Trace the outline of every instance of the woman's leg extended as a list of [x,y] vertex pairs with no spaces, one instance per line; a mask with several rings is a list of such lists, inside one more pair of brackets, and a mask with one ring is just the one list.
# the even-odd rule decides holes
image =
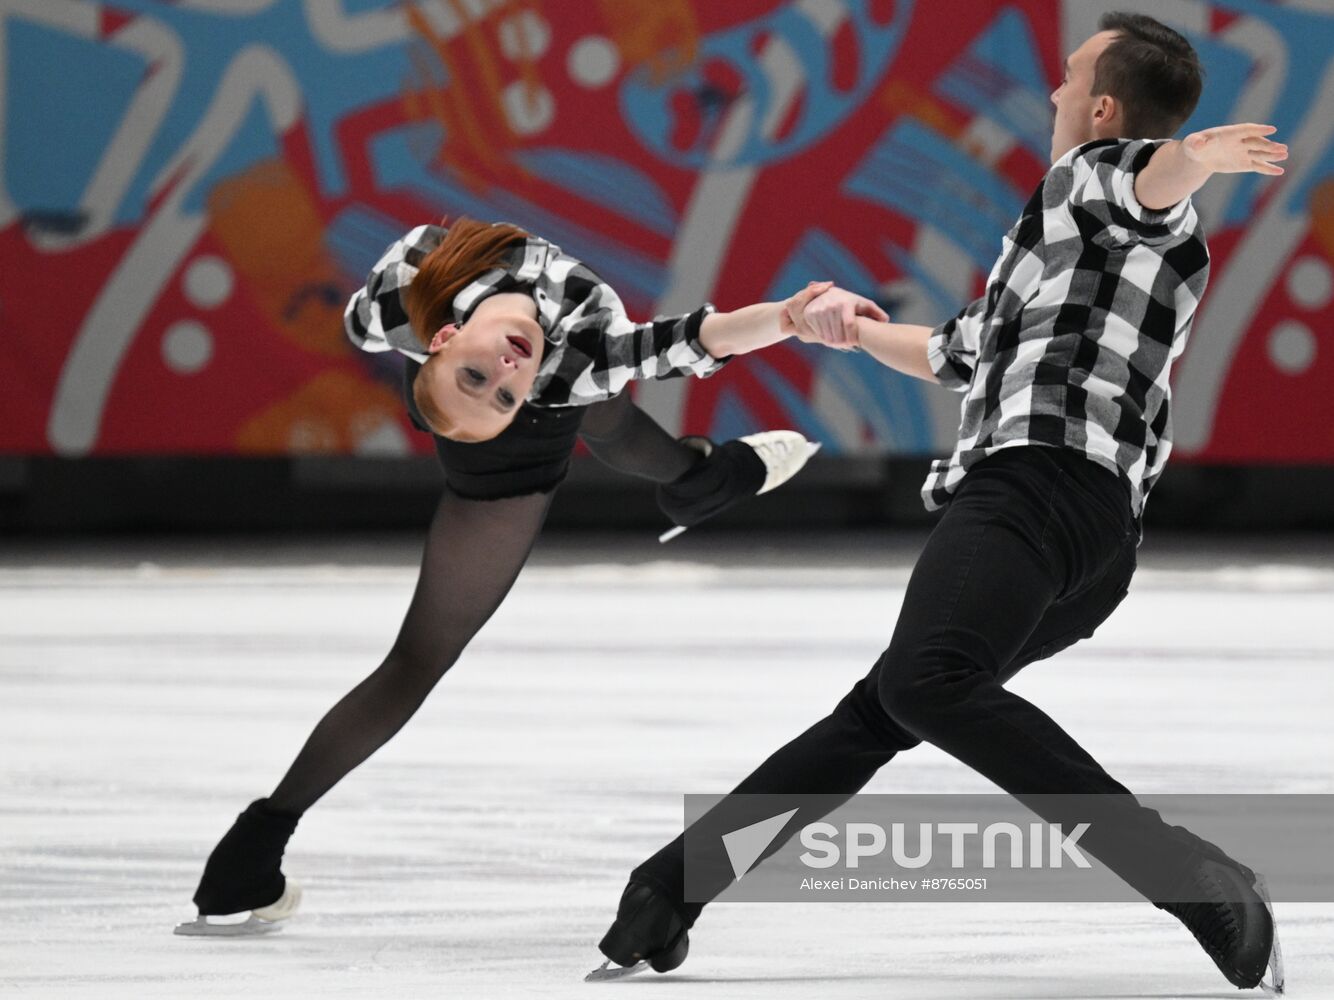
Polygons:
[[673,438],[623,392],[619,397],[587,407],[579,434],[594,456],[613,469],[657,482],[656,498],[660,508],[673,523],[683,527],[696,525],[755,495],[774,489],[796,474],[819,447],[791,430],[768,431],[716,444],[704,437]]
[[616,397],[587,407],[580,429],[580,436],[594,456],[613,469],[659,483],[668,483],[678,479],[703,459],[702,452],[673,437],[633,402],[627,391]]
[[536,494],[500,500],[468,500],[446,491],[437,509],[429,531],[415,592],[396,640],[382,664],[326,713],[269,799],[272,808],[299,815],[388,740],[405,724],[479,629],[500,605],[524,564],[545,517],[551,494]]
[[345,696],[320,721],[271,797],[251,803],[211,852],[194,898],[201,914],[216,915],[255,911],[259,915],[287,898],[287,884],[281,870],[282,855],[302,813],[396,733],[411,716],[475,634],[497,608],[515,580],[542,525],[551,495],[538,494],[491,501],[466,500],[448,491],[441,499],[430,528],[415,592],[395,644],[379,667]]

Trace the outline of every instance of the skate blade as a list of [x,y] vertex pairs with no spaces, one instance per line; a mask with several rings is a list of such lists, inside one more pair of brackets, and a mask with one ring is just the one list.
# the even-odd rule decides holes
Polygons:
[[283,925],[277,922],[263,920],[251,914],[244,922],[221,923],[211,922],[209,917],[201,915],[194,920],[180,923],[174,929],[173,934],[183,936],[214,937],[254,937],[274,933],[281,930]]
[[606,960],[599,968],[587,974],[584,978],[584,982],[609,982],[627,978],[647,970],[650,967],[648,961],[642,960],[631,966],[619,967],[611,967],[610,960]]
[[658,539],[659,543],[664,544],[672,540],[682,534],[687,530],[687,526],[676,526],[660,534]]
[[194,920],[181,923],[174,928],[174,934],[184,936],[217,937],[251,937],[274,933],[282,929],[284,921],[291,917],[298,909],[302,898],[302,890],[300,884],[288,879],[282,896],[270,905],[255,909],[244,922],[226,918],[211,918],[201,914]]
[[1285,976],[1278,930],[1278,926],[1266,881],[1263,876],[1257,875],[1255,880],[1254,887],[1261,898],[1270,916],[1273,929],[1273,938],[1268,965],[1270,980],[1261,982],[1260,986],[1268,995],[1282,995],[1285,989]]

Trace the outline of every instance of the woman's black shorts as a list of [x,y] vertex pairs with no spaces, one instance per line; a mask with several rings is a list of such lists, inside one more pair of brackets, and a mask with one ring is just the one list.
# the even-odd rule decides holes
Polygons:
[[[552,491],[565,479],[585,408],[579,407],[538,408],[524,403],[508,428],[492,440],[479,443],[460,443],[432,434],[436,452],[451,492],[468,499],[491,500]],[[407,358],[404,374],[404,398],[413,424],[420,430],[431,433],[413,399],[412,384],[421,365]]]

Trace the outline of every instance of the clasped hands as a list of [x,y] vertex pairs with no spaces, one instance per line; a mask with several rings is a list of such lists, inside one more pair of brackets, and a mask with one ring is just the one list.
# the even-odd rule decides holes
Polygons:
[[865,317],[884,322],[889,322],[889,316],[875,302],[836,286],[832,281],[811,283],[784,302],[780,323],[782,332],[809,343],[819,343],[839,350],[856,350],[860,345],[857,317]]

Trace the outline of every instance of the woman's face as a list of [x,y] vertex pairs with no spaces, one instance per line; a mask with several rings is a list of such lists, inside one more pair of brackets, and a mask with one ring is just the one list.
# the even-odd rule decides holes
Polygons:
[[418,374],[431,405],[421,407],[428,422],[434,424],[432,409],[448,419],[439,421],[449,427],[448,437],[462,441],[485,441],[499,435],[510,423],[531,389],[542,359],[544,343],[541,327],[529,313],[535,311],[529,298],[526,311],[519,302],[505,302],[525,296],[497,295],[481,303],[463,326],[449,324],[436,333],[428,349],[431,356]]

